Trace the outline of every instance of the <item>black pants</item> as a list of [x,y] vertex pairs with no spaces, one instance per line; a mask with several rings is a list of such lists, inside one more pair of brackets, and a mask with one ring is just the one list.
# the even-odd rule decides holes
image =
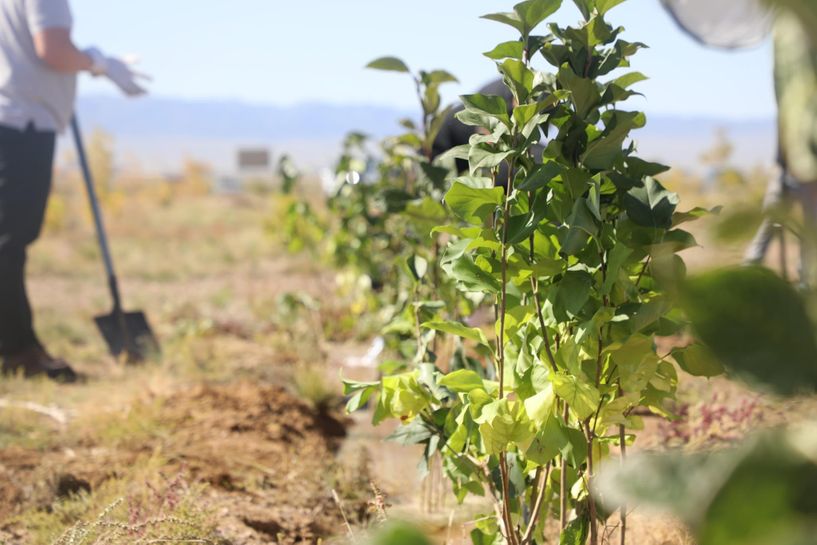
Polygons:
[[51,132],[37,131],[30,124],[27,129],[21,130],[0,126],[0,357],[12,355],[38,344],[33,328],[31,308],[27,296],[24,276],[27,247],[38,238],[42,227],[48,197],[52,182],[52,173],[55,145],[55,134]]

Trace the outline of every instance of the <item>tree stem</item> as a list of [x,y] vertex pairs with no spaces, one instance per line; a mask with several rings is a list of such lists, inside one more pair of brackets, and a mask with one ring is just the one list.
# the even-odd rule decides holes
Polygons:
[[[504,399],[505,351],[505,327],[507,308],[507,284],[508,236],[510,213],[510,203],[513,181],[514,161],[509,161],[509,168],[508,181],[505,191],[503,214],[501,260],[501,287],[499,311],[500,327],[497,351],[498,355],[499,393],[499,399]],[[503,493],[502,492],[503,511],[507,532],[507,538],[510,545],[519,545],[518,535],[512,523],[510,489],[506,455],[503,450],[499,455],[499,462]]]
[[[551,368],[556,373],[558,369],[552,349],[550,335],[546,326],[544,319],[542,307],[538,297],[538,280],[535,276],[531,276],[530,282],[538,320],[542,332],[546,354]],[[533,235],[529,238],[530,253],[530,257],[532,264],[534,261],[534,244]]]
[[[562,453],[560,464],[560,528],[563,532],[567,526],[567,509],[568,505],[567,488],[567,477],[566,473],[567,465],[565,456]],[[569,406],[566,402],[564,405],[564,416],[565,424],[567,424],[569,417]]]
[[[531,520],[530,520],[526,531],[522,538],[520,545],[525,545],[531,540],[537,524],[540,514],[547,487],[552,465],[549,461],[544,474],[544,478],[539,482],[538,492],[532,509]],[[537,481],[541,476],[541,466],[537,471]]]
[[[598,520],[596,503],[593,495],[589,493],[588,500],[590,515],[590,545],[598,545]],[[588,439],[587,446],[588,451],[587,456],[587,484],[589,488],[594,476],[593,438],[593,433],[588,422],[587,427],[587,435]]]
[[[622,504],[620,511],[620,545],[626,545],[627,517],[627,508],[626,504]],[[622,423],[619,427],[620,455],[622,465],[624,464],[627,456],[626,435],[626,428]],[[619,388],[619,395],[623,395],[623,391],[620,385]]]
[[503,490],[502,495],[503,513],[503,517],[505,521],[506,529],[508,535],[506,536],[510,545],[519,545],[519,542],[516,530],[513,526],[510,502],[510,493],[509,480],[506,455],[502,451],[499,456],[499,463]]

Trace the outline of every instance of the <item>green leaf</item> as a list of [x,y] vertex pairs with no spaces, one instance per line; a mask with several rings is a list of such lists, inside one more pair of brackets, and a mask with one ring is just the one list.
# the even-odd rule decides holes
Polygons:
[[581,118],[587,117],[590,112],[599,102],[601,98],[597,83],[590,79],[579,76],[568,66],[564,66],[559,70],[558,79],[562,84],[571,94],[571,100],[574,104],[577,115]]
[[523,104],[514,108],[512,117],[516,125],[520,130],[524,128],[533,121],[538,121],[537,117],[540,111],[539,104],[535,103]]
[[409,422],[424,409],[428,407],[429,401],[428,391],[418,382],[419,370],[398,375],[384,377],[381,382],[381,393],[378,405],[372,420],[376,424],[388,417],[397,418],[405,422]]
[[522,33],[526,37],[542,22],[548,17],[557,11],[561,5],[561,0],[529,0],[518,3],[514,6],[514,10],[518,15],[523,27]]
[[599,15],[604,15],[613,8],[620,4],[626,0],[596,0],[596,5]]
[[366,405],[372,394],[376,392],[376,386],[380,384],[376,384],[376,385],[357,390],[350,398],[347,402],[346,407],[347,413],[352,413],[357,411]]
[[672,308],[664,297],[656,297],[644,303],[635,305],[634,308],[628,309],[628,314],[630,314],[630,326],[633,333],[641,331],[653,324]]
[[600,406],[601,398],[600,392],[593,386],[583,382],[578,378],[572,375],[554,374],[552,378],[554,392],[568,404],[579,420],[584,420],[594,415]]
[[720,214],[723,208],[722,206],[717,206],[711,209],[708,209],[700,207],[696,207],[686,212],[675,212],[673,216],[673,222],[672,227],[676,227],[684,223],[696,220],[703,217]]
[[563,174],[565,167],[554,161],[545,161],[542,165],[538,165],[522,182],[517,185],[517,188],[524,191],[535,191],[548,185],[555,178]]
[[560,535],[560,545],[585,545],[587,541],[589,533],[589,519],[585,516],[580,516],[570,522]]
[[525,410],[530,420],[536,424],[541,424],[545,422],[548,416],[552,414],[555,401],[552,385],[549,383],[545,389],[524,401]]
[[571,256],[579,254],[585,247],[589,237],[598,235],[598,226],[594,216],[589,209],[585,199],[577,199],[574,204],[572,211],[566,222],[566,226],[569,228],[563,243],[562,252],[566,255]]
[[376,59],[365,66],[367,68],[385,71],[392,71],[404,73],[410,73],[408,66],[400,59],[396,57],[390,57],[389,56]]
[[443,332],[478,342],[484,345],[489,346],[488,340],[481,329],[468,327],[459,322],[436,320],[423,323],[421,327]]
[[639,72],[630,72],[615,79],[612,83],[617,85],[624,89],[626,89],[631,86],[637,83],[644,81],[648,79],[643,73]]
[[415,419],[406,425],[400,426],[391,434],[384,439],[406,446],[423,443],[429,440],[433,434],[432,430],[420,419]]
[[477,265],[469,255],[463,255],[453,260],[445,267],[446,271],[452,278],[456,280],[461,287],[468,291],[479,291],[491,293],[499,293],[501,286],[499,280],[492,274],[484,270]]
[[536,196],[534,201],[531,206],[532,210],[528,213],[510,218],[509,226],[507,234],[508,243],[512,244],[516,244],[525,240],[538,228],[548,212],[547,194],[539,192]]
[[458,393],[468,393],[478,389],[485,390],[485,385],[483,379],[475,371],[462,369],[450,373],[442,377],[438,382],[439,385]]
[[640,181],[644,177],[650,176],[654,177],[670,170],[670,167],[659,163],[648,162],[633,156],[629,156],[625,160],[629,174]]
[[492,168],[498,166],[510,156],[514,154],[515,150],[510,150],[497,152],[485,146],[477,145],[473,145],[470,149],[468,159],[471,173],[474,174],[481,168]]
[[483,407],[491,403],[496,400],[485,390],[483,389],[474,389],[467,393],[468,403],[469,401],[468,410],[473,419],[478,419]]
[[[729,474],[727,480],[719,489],[708,507],[705,519],[698,532],[698,542],[702,545],[743,545],[747,544],[804,545],[815,541],[815,521],[817,517],[817,500],[814,492],[817,485],[817,465],[814,460],[815,430],[797,430],[789,434],[777,433],[769,434],[752,449]],[[754,515],[746,516],[750,510]]]
[[652,338],[645,335],[633,334],[623,344],[610,350],[612,361],[616,365],[619,383],[626,392],[642,392],[656,375],[658,371],[659,359],[654,351]]
[[467,187],[481,189],[490,189],[495,187],[492,178],[485,176],[459,176],[453,181],[456,183],[460,183],[467,186]]
[[548,417],[524,454],[527,460],[542,466],[553,460],[556,456],[569,447],[569,441],[568,437],[564,432],[557,418],[552,415]]
[[470,252],[477,249],[484,248],[489,250],[492,252],[501,252],[501,242],[496,239],[496,233],[486,229],[479,234],[473,237],[467,246],[466,251]]
[[501,43],[492,50],[488,52],[484,53],[485,56],[494,60],[500,60],[508,58],[522,59],[524,50],[524,45],[521,41],[518,40],[514,41],[510,41]]
[[577,315],[588,301],[590,297],[593,283],[593,279],[591,275],[584,271],[568,271],[558,284],[556,294],[553,302],[554,308],[554,312],[560,321],[567,321],[568,317]]
[[814,327],[801,297],[791,286],[769,270],[758,267],[743,267],[712,272],[689,281],[683,290],[683,305],[699,337],[730,370],[769,387],[781,394],[788,395],[804,391],[813,392],[817,389],[817,345],[814,334]]
[[527,443],[532,437],[532,432],[529,421],[519,401],[510,401],[506,398],[492,402],[483,406],[480,416],[475,421],[480,424],[479,430],[486,452],[491,455],[495,455],[506,449],[511,444]]
[[693,376],[705,377],[709,378],[721,375],[724,371],[724,367],[706,347],[698,343],[696,343],[685,348],[672,350],[672,355],[678,364],[684,371]]
[[632,254],[633,250],[629,248],[622,243],[618,243],[608,254],[607,265],[607,273],[602,288],[603,293],[609,295],[619,277],[619,273],[626,262]]
[[652,178],[646,178],[643,187],[637,187],[630,190],[623,198],[623,203],[629,217],[635,224],[647,227],[669,229],[672,225],[673,215],[679,202],[678,195],[665,189],[659,182]]
[[596,170],[603,170],[611,168],[615,161],[623,155],[622,145],[632,129],[643,126],[646,122],[643,114],[635,112],[616,112],[602,136],[588,144],[587,149],[581,157],[583,164],[588,168]]
[[467,160],[469,156],[470,148],[471,148],[470,144],[465,144],[457,146],[450,149],[436,158],[435,163],[441,163],[448,160],[457,159]]
[[617,398],[615,400],[605,403],[599,415],[599,427],[602,429],[609,426],[619,425],[630,426],[631,422],[627,415],[632,408],[638,405],[642,398],[640,393],[634,394],[631,393]]
[[501,187],[483,188],[470,187],[460,182],[455,182],[445,196],[445,202],[457,217],[473,225],[483,225],[486,220],[491,217],[495,210],[504,202],[504,191]]
[[458,83],[458,79],[448,71],[442,70],[434,70],[428,73],[422,72],[421,74],[427,85],[440,85],[444,83]]
[[683,455],[677,453],[656,455],[635,454],[622,465],[610,464],[597,476],[596,487],[607,508],[612,510],[623,506],[645,506],[670,512],[696,529],[695,541],[703,545],[803,545],[814,542],[814,523],[817,513],[814,490],[817,485],[817,466],[814,462],[812,449],[804,445],[813,445],[817,434],[812,426],[787,432],[769,432],[739,447],[707,454]]
[[498,119],[507,125],[510,125],[509,110],[508,106],[504,98],[500,96],[480,94],[463,95],[460,97],[466,110]]
[[363,382],[348,380],[343,380],[343,395],[349,395],[355,392],[366,389],[379,386],[381,384],[378,382]]
[[498,545],[499,541],[499,532],[498,530],[491,532],[485,532],[478,528],[474,528],[469,535],[470,541],[472,545]]
[[573,0],[573,2],[580,11],[585,21],[589,21],[591,17],[593,9],[594,9],[596,0]]
[[512,27],[521,33],[524,33],[524,25],[519,15],[514,12],[505,12],[501,13],[494,13],[481,16],[482,19],[490,20],[502,23]]
[[505,76],[505,80],[513,92],[520,103],[526,101],[534,85],[534,73],[527,67],[525,63],[517,59],[508,59],[498,65],[501,73]]
[[419,281],[426,275],[428,268],[428,262],[425,258],[415,255],[407,258],[406,262],[409,269],[412,274],[415,281]]
[[370,541],[372,545],[431,545],[431,540],[417,527],[408,523],[402,522],[390,522],[376,532]]

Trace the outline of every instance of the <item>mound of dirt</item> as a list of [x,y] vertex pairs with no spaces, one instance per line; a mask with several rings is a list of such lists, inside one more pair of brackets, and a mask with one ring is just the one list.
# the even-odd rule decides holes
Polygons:
[[[141,458],[159,453],[167,463],[166,474],[181,472],[191,482],[207,483],[203,506],[218,516],[219,531],[228,543],[235,545],[257,545],[269,543],[309,543],[338,532],[341,523],[340,514],[332,501],[331,482],[337,449],[346,432],[346,422],[331,414],[317,411],[279,387],[243,382],[229,385],[203,385],[179,392],[161,401],[159,415],[163,429],[169,431],[138,445],[112,448],[94,444],[92,438],[66,448],[43,452],[14,448],[0,450],[0,535],[11,543],[25,543],[25,529],[6,522],[14,515],[33,508],[48,510],[54,502],[71,493],[92,491],[110,478],[127,478],[129,468]],[[66,434],[66,442],[70,441],[70,429]]]
[[194,479],[210,483],[211,500],[223,515],[221,529],[226,538],[235,545],[271,543],[309,543],[337,532],[341,518],[331,499],[330,478],[336,450],[346,433],[344,422],[329,414],[318,412],[280,388],[244,383],[230,386],[202,386],[167,401],[167,416],[174,423],[177,448],[169,452],[171,458],[188,470]]
[[264,386],[245,382],[229,386],[199,386],[190,391],[168,399],[165,405],[168,418],[176,423],[182,433],[205,431],[207,436],[230,434],[253,434],[261,436],[274,443],[316,439],[334,450],[338,445],[338,441],[346,435],[345,423],[332,414],[318,412],[283,389],[275,386]]

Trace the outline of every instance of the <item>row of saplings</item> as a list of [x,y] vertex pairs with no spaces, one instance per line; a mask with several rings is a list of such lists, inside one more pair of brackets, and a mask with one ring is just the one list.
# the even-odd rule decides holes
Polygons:
[[[678,253],[697,244],[680,225],[708,213],[701,209],[679,212],[679,198],[654,179],[668,168],[639,158],[629,134],[647,123],[643,113],[620,108],[644,76],[628,70],[630,58],[645,45],[620,39],[621,30],[606,21],[607,12],[624,0],[574,0],[583,18],[575,28],[549,24],[547,35],[534,32],[561,6],[561,0],[526,0],[507,12],[484,16],[515,29],[520,36],[489,51],[507,89],[502,95],[477,94],[462,96],[463,108],[442,108],[439,88],[456,78],[442,70],[411,72],[402,60],[384,56],[369,67],[410,74],[422,109],[420,120],[402,120],[407,132],[383,141],[376,159],[368,155],[364,136],[351,134],[338,167],[338,178],[348,180],[328,202],[332,214],[323,248],[339,265],[369,279],[375,290],[385,338],[396,358],[382,365],[384,377],[376,382],[344,382],[350,412],[374,403],[374,424],[393,418],[404,423],[393,436],[402,443],[424,445],[423,465],[438,457],[459,501],[470,495],[488,497],[494,511],[476,519],[471,536],[474,544],[524,545],[547,542],[557,524],[561,543],[599,545],[614,526],[623,545],[627,538],[627,505],[637,500],[666,506],[692,524],[702,544],[808,543],[817,509],[812,499],[806,511],[794,509],[796,492],[777,501],[769,516],[759,515],[750,535],[739,513],[747,497],[737,494],[724,504],[717,501],[745,460],[763,461],[769,441],[697,459],[671,456],[632,460],[600,475],[598,470],[614,455],[624,460],[646,413],[671,417],[667,410],[676,393],[678,367],[695,376],[721,375],[723,361],[790,394],[817,382],[816,369],[808,376],[768,373],[768,360],[783,352],[796,369],[815,365],[817,350],[801,296],[769,272],[751,268],[720,272],[690,280]],[[473,134],[469,142],[435,158],[434,143],[453,116]],[[703,341],[660,355],[653,338],[686,333],[692,322]],[[815,451],[810,465],[779,445],[792,444],[775,436],[776,452],[815,482]],[[292,209],[296,226],[310,210],[301,204]],[[770,332],[766,324],[777,317],[785,326]],[[454,162],[467,163],[467,172],[458,172]]]

